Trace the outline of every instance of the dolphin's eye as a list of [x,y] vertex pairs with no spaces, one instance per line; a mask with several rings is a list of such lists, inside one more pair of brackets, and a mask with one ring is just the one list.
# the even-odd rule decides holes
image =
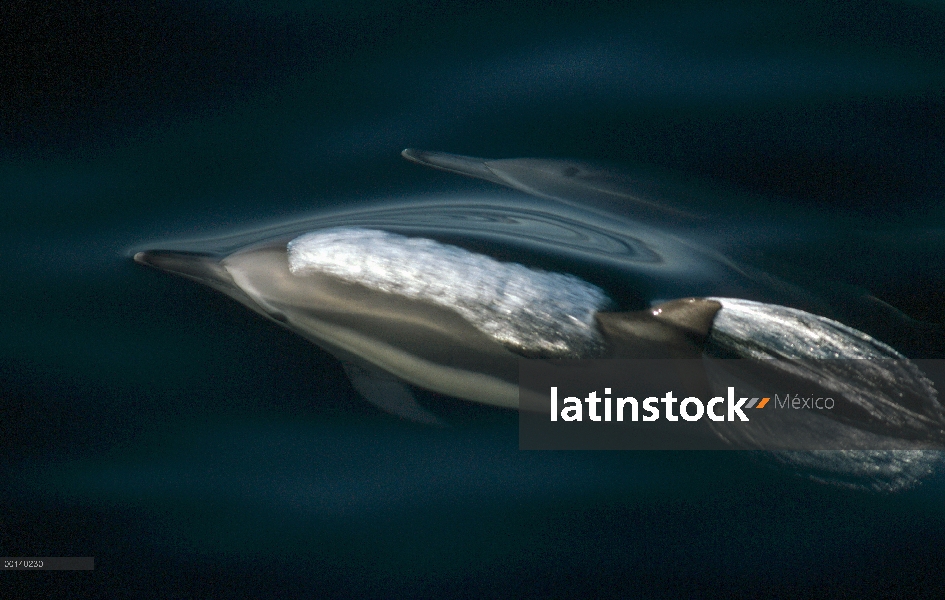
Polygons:
[[577,167],[573,166],[567,166],[562,170],[563,175],[567,177],[573,177],[577,175],[580,171]]

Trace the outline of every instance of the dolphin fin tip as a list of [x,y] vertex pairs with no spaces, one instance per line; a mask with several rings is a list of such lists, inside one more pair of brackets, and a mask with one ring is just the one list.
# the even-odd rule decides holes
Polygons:
[[721,303],[714,300],[693,297],[669,301],[652,307],[650,311],[657,320],[667,323],[702,338],[709,334],[716,314],[722,307]]

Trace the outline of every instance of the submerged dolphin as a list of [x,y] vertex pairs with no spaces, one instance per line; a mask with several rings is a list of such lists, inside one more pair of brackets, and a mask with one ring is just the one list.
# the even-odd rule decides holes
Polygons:
[[[224,243],[225,251],[148,250],[135,253],[134,260],[208,285],[331,352],[342,361],[354,387],[369,400],[389,412],[423,423],[439,423],[439,418],[415,401],[411,386],[494,406],[513,408],[518,405],[518,365],[520,358],[694,358],[709,352],[745,357],[790,359],[826,357],[905,359],[896,350],[857,330],[806,311],[751,300],[789,298],[796,307],[809,300],[801,290],[730,261],[724,256],[684,240],[667,225],[661,228],[623,217],[613,203],[643,207],[656,221],[679,222],[702,217],[625,191],[601,174],[556,161],[493,161],[405,150],[404,155],[412,160],[494,181],[545,199],[591,209],[619,224],[608,229],[590,216],[569,217],[554,207],[525,208],[427,203],[412,207],[388,207],[330,215],[291,229],[258,233],[255,239]],[[631,301],[579,276],[529,267],[437,239],[443,232],[459,234],[475,230],[486,243],[504,235],[526,249],[541,246],[549,230],[574,234],[550,243],[573,247],[573,256],[607,261],[643,292]],[[917,401],[899,413],[908,423],[938,431],[943,411],[930,384],[909,362],[874,377],[905,381]],[[911,468],[927,468],[928,456],[906,460],[891,455],[879,459],[894,477]],[[883,389],[867,394],[867,408],[896,406],[895,390]],[[813,381],[838,377],[857,380],[857,373],[809,372]],[[851,466],[827,464],[821,470],[850,472]],[[811,463],[788,453],[792,464]],[[859,383],[864,390],[875,386],[867,380]]]
[[407,149],[401,155],[419,164],[496,183],[536,197],[590,211],[621,221],[630,232],[661,232],[665,239],[685,240],[689,257],[709,259],[699,266],[705,278],[700,286],[689,273],[684,295],[727,295],[788,305],[836,319],[863,330],[906,353],[929,358],[945,358],[945,326],[916,320],[871,294],[869,290],[835,281],[829,284],[806,268],[794,268],[789,260],[780,265],[788,279],[773,277],[769,271],[753,268],[743,255],[780,249],[781,245],[793,241],[792,254],[802,249],[829,264],[825,242],[853,251],[859,271],[872,273],[874,279],[901,277],[904,257],[890,250],[896,246],[904,246],[917,256],[912,260],[929,262],[938,272],[945,263],[945,240],[940,229],[924,230],[917,236],[925,246],[914,243],[909,231],[876,232],[874,221],[856,228],[848,220],[833,218],[822,212],[815,219],[774,206],[768,215],[756,207],[759,199],[713,193],[646,174],[630,174],[579,161],[556,159],[488,159],[444,153]]

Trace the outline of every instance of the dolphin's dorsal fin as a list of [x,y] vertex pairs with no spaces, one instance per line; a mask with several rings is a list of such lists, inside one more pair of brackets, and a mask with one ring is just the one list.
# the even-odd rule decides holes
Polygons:
[[341,362],[353,386],[365,399],[387,413],[418,423],[429,425],[442,426],[446,424],[430,411],[420,405],[407,385],[392,375],[378,368],[362,363],[357,363],[346,360]]
[[718,301],[701,298],[685,298],[665,302],[647,309],[657,320],[676,327],[699,339],[704,340],[709,333],[711,329],[715,315],[722,306]]
[[715,315],[721,308],[721,303],[701,298],[686,298],[666,302],[641,311],[627,312],[598,312],[596,317],[600,330],[606,339],[610,358],[695,358],[701,355],[702,347],[711,329]]

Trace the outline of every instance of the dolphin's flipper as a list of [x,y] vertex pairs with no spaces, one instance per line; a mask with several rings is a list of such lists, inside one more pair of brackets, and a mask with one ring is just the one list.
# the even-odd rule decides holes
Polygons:
[[683,217],[696,219],[700,216],[676,207],[670,194],[666,194],[661,185],[649,179],[625,176],[581,162],[569,160],[522,158],[493,160],[445,153],[407,149],[402,152],[403,157],[420,164],[497,183],[531,195],[585,208],[589,206],[600,209],[621,211],[632,210],[636,216],[664,218],[671,216],[676,219]]
[[346,373],[354,388],[368,401],[384,411],[399,417],[422,424],[444,426],[443,422],[431,412],[417,403],[416,399],[406,384],[382,370],[347,360],[342,362]]

